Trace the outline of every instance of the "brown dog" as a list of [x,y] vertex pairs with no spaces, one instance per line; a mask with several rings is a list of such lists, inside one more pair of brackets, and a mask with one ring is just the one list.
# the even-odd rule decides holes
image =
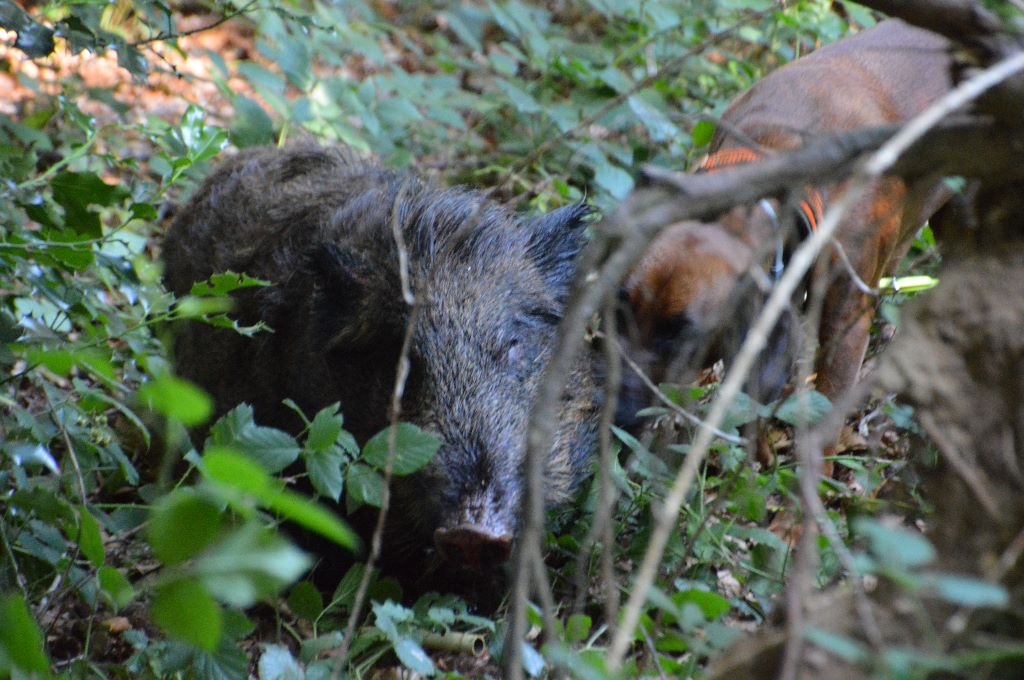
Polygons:
[[[675,224],[660,234],[626,282],[626,294],[634,317],[632,351],[656,380],[679,377],[666,373],[671,359],[688,368],[705,365],[709,359],[733,354],[763,301],[764,263],[783,264],[781,224],[796,223],[800,229],[814,229],[824,207],[844,191],[843,184],[808,188],[787,211],[775,200],[733,209],[711,224],[688,222]],[[756,160],[775,151],[797,148],[814,137],[908,120],[951,88],[951,61],[945,39],[894,19],[810,53],[765,77],[729,105],[698,173]],[[839,227],[836,238],[858,276],[871,287],[903,257],[916,230],[941,206],[947,196],[935,179],[910,185],[896,178],[886,178],[872,185]],[[817,360],[817,389],[834,401],[856,382],[867,346],[875,299],[861,292],[832,249],[831,267],[819,267],[811,286],[824,290],[819,331],[821,346]],[[793,318],[784,318],[776,328],[747,391],[763,401],[776,398],[792,375]],[[638,405],[637,388],[627,384],[620,413],[626,421]],[[761,293],[750,283],[761,273]]]

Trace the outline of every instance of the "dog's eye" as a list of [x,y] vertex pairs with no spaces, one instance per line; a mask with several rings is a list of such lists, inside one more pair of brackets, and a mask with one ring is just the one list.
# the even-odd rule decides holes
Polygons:
[[508,345],[506,355],[509,363],[516,364],[520,363],[524,359],[525,351],[523,343],[520,338],[513,338]]

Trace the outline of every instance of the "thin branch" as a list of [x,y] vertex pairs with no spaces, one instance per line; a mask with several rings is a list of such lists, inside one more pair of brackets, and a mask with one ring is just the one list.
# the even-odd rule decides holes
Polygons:
[[601,234],[587,246],[578,272],[588,272],[606,254],[607,259],[601,272],[593,279],[579,275],[567,302],[565,314],[559,326],[554,349],[546,367],[531,410],[525,462],[524,526],[516,552],[514,584],[505,645],[504,672],[507,680],[519,680],[523,675],[520,645],[526,629],[525,607],[530,577],[530,551],[523,547],[528,543],[539,545],[543,527],[544,481],[545,458],[553,436],[558,409],[557,405],[564,390],[565,381],[581,343],[587,321],[596,311],[597,305],[641,255],[647,244],[647,240],[638,229],[617,248],[610,247],[619,240]]
[[234,18],[248,13],[252,11],[259,0],[251,0],[250,2],[238,10],[234,12],[223,15],[211,23],[207,25],[178,33],[169,32],[161,32],[154,36],[127,44],[131,47],[136,48],[156,42],[164,41],[170,39],[177,39],[206,31],[214,28]]
[[610,625],[618,608],[618,590],[614,575],[614,540],[612,511],[617,498],[610,473],[614,465],[611,428],[617,408],[617,396],[621,386],[622,374],[621,360],[623,355],[616,340],[615,296],[606,296],[602,319],[606,341],[603,345],[607,372],[604,384],[605,398],[599,427],[598,500],[589,531],[576,559],[576,589],[574,611],[582,612],[589,582],[588,563],[594,546],[601,540],[601,574],[605,597],[605,617]]
[[334,654],[336,660],[332,672],[332,680],[336,680],[341,677],[368,592],[374,566],[381,552],[384,532],[390,499],[390,486],[397,443],[398,423],[401,413],[401,403],[410,367],[409,356],[415,324],[419,309],[409,287],[408,256],[402,232],[400,206],[408,187],[409,181],[405,181],[400,187],[392,203],[391,224],[401,267],[402,297],[410,308],[397,367],[391,402],[390,423],[388,433],[388,450],[383,473],[384,481],[379,511],[371,540],[371,548],[360,580],[342,641]]

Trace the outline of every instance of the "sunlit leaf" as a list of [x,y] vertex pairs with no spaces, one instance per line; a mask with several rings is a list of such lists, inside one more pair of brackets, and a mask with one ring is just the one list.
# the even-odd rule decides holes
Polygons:
[[395,652],[399,659],[407,668],[420,675],[434,675],[435,669],[433,662],[417,641],[407,636],[401,636],[394,645]]
[[267,644],[260,656],[257,669],[259,680],[304,680],[305,676],[302,669],[287,648],[281,645]]

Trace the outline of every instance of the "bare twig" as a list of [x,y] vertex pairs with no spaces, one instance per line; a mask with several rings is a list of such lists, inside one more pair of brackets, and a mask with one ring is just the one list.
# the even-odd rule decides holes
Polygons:
[[408,181],[400,186],[392,205],[391,224],[400,261],[403,299],[410,307],[407,323],[396,371],[396,375],[392,394],[387,456],[384,469],[384,481],[379,512],[371,540],[371,548],[357,590],[341,644],[334,654],[336,660],[332,672],[332,680],[336,680],[341,677],[362,611],[367,594],[375,563],[382,549],[382,541],[390,499],[390,487],[397,442],[398,423],[401,413],[401,403],[409,370],[409,355],[415,323],[419,308],[409,286],[409,260],[402,232],[400,206],[408,187]]
[[638,231],[627,238],[619,248],[608,249],[615,240],[601,234],[589,245],[580,267],[580,272],[588,272],[596,260],[609,253],[603,269],[593,281],[578,277],[566,307],[566,312],[559,326],[555,346],[531,409],[525,464],[524,527],[517,547],[515,563],[515,577],[505,646],[504,670],[506,679],[517,680],[523,677],[520,645],[525,632],[525,602],[528,595],[531,570],[529,563],[533,549],[524,547],[531,543],[539,545],[543,527],[544,486],[543,477],[545,455],[550,446],[558,413],[557,404],[564,389],[564,384],[582,340],[586,322],[595,311],[599,302],[640,256],[647,242],[643,234]]
[[598,494],[597,507],[592,520],[590,529],[577,557],[576,566],[576,592],[574,610],[578,612],[582,610],[587,592],[589,572],[587,567],[593,548],[600,539],[602,544],[601,559],[601,574],[605,597],[605,617],[610,625],[618,608],[618,590],[613,567],[614,543],[612,512],[616,498],[611,472],[614,462],[613,458],[611,425],[613,424],[622,376],[621,360],[623,356],[616,340],[615,301],[613,296],[606,296],[603,314],[603,323],[605,342],[603,346],[606,361],[605,402],[602,409],[599,433]]
[[172,39],[177,39],[206,31],[214,28],[234,18],[248,13],[252,11],[259,0],[251,0],[250,2],[238,10],[225,14],[207,25],[178,33],[170,32],[161,32],[154,36],[134,42],[129,44],[130,47],[136,48],[156,42]]

